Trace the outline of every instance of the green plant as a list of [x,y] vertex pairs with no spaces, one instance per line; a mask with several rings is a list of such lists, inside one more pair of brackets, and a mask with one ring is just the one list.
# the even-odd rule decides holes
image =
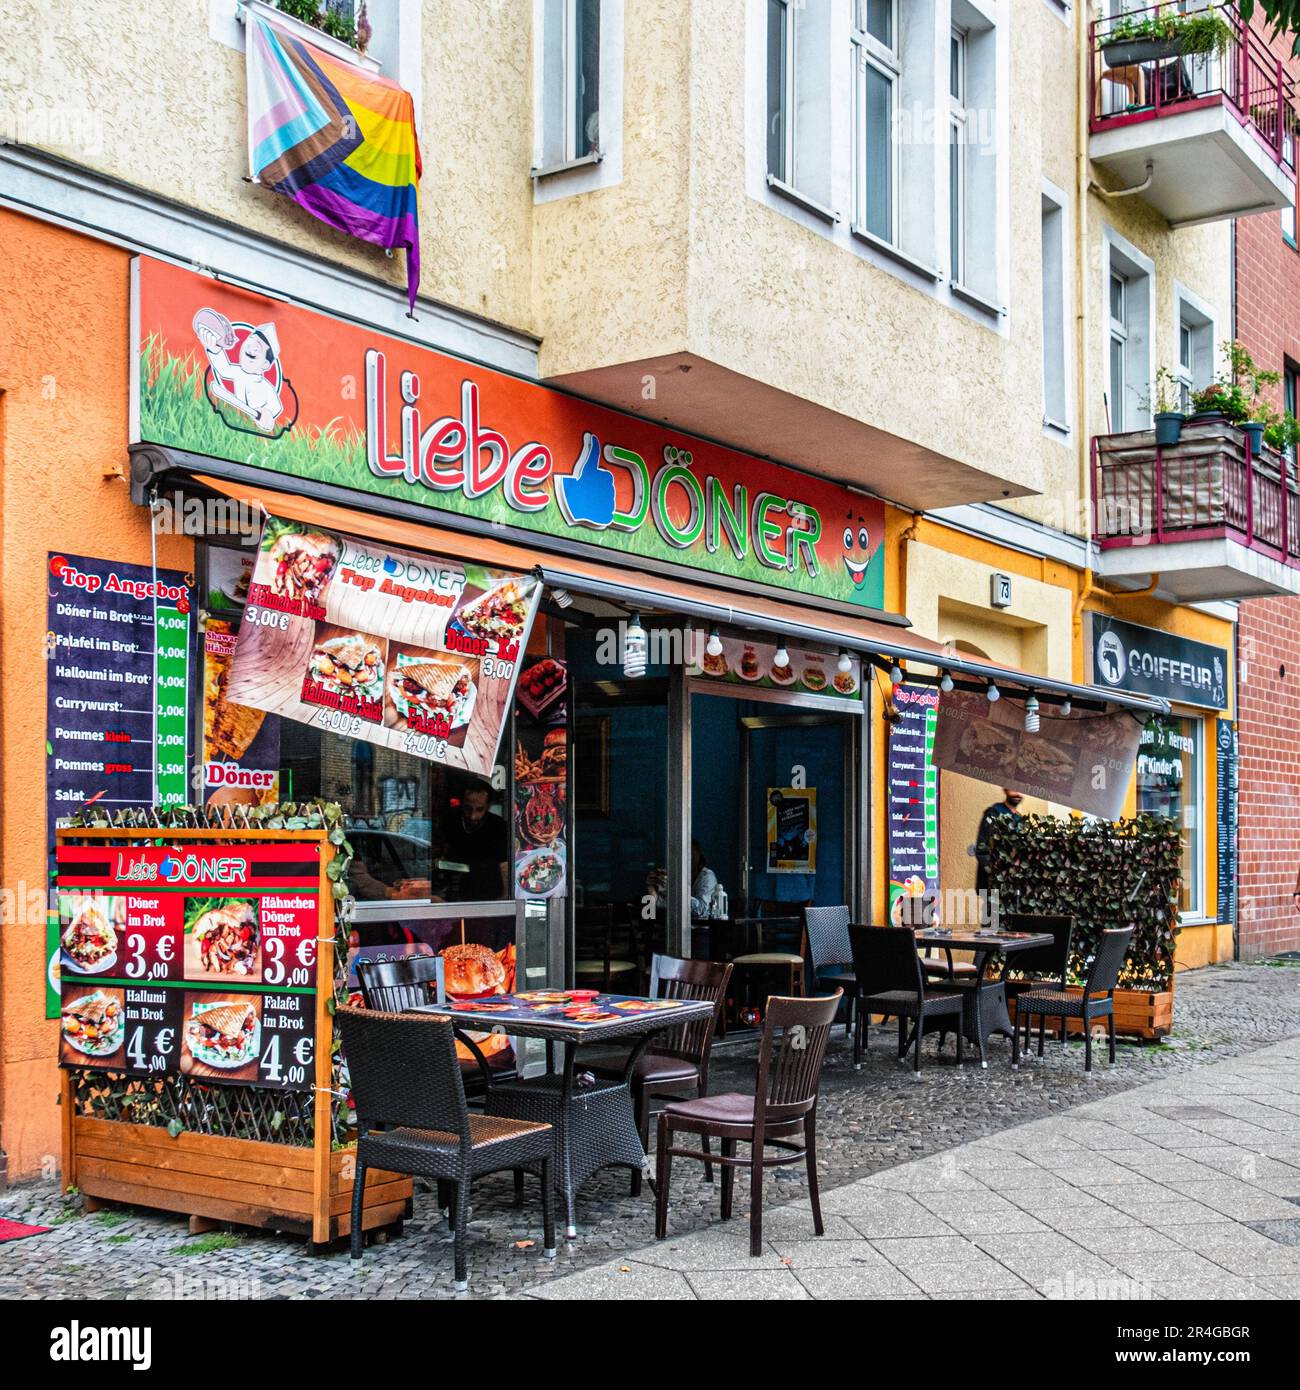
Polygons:
[[1142,408],[1157,414],[1181,414],[1181,396],[1182,384],[1172,370],[1164,365],[1157,369],[1152,390],[1141,399]]
[[1213,53],[1223,58],[1234,39],[1234,29],[1218,11],[1205,11],[1187,15],[1168,7],[1161,7],[1154,15],[1122,16],[1116,19],[1101,40],[1103,47],[1122,42],[1141,41],[1167,42],[1176,45],[1181,55],[1207,55]]
[[322,9],[320,0],[274,0],[280,12],[324,33],[352,47],[364,50],[365,45],[359,42],[357,17],[353,14],[332,9]]
[[178,1247],[174,1247],[171,1253],[179,1255],[192,1255],[207,1254],[238,1247],[241,1243],[241,1237],[225,1232],[212,1232]]
[[[1300,56],[1300,0],[1259,0],[1259,7],[1266,22],[1273,26],[1273,38],[1278,37],[1286,31],[1294,35],[1293,53]],[[1256,7],[1256,0],[1235,0],[1243,22],[1249,23]]]
[[1286,411],[1281,417],[1267,423],[1264,433],[1265,443],[1278,452],[1288,453],[1296,449],[1300,442],[1300,422],[1291,411]]
[[1120,980],[1123,988],[1158,992],[1169,988],[1172,977],[1182,850],[1178,822],[1160,815],[1140,814],[1135,818],[1112,822],[1036,816],[998,818],[989,835],[989,875],[991,887],[999,892],[1000,911],[1072,915],[1076,921],[1070,974],[1080,983],[1102,930],[1133,925],[1135,932]]
[[1192,394],[1191,405],[1195,413],[1220,413],[1232,423],[1241,423],[1249,417],[1250,404],[1243,390],[1233,383],[1219,380]]

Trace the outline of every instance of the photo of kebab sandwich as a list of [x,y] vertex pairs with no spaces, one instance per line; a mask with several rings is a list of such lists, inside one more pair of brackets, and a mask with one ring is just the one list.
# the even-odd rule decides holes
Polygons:
[[236,1070],[257,1058],[260,1035],[260,1025],[252,1002],[240,999],[225,999],[212,1002],[195,1002],[184,1029],[185,1042],[194,1060],[219,1070]]
[[185,925],[187,949],[187,969],[193,974],[202,973],[243,977],[259,976],[259,925],[255,906],[251,901],[200,899],[186,902]]
[[[268,524],[268,535],[263,537],[263,547],[267,549],[274,567],[268,584],[274,593],[288,599],[317,604],[326,585],[332,576],[339,557],[339,545],[336,539],[327,533],[300,529],[291,523],[277,522],[273,518]],[[267,545],[272,526],[280,528]]]
[[382,650],[375,640],[362,633],[350,633],[317,642],[309,659],[308,674],[328,689],[343,694],[354,694],[377,700],[382,694],[384,673]]
[[987,722],[981,721],[970,725],[962,736],[959,747],[960,755],[972,762],[991,768],[1009,765],[1015,753],[1015,742],[1013,738]]
[[521,581],[515,578],[507,578],[499,581],[486,591],[463,606],[455,615],[455,620],[470,636],[499,640],[512,640],[522,634],[528,611],[528,597]]
[[1025,739],[1021,744],[1015,770],[1026,781],[1043,781],[1068,786],[1073,784],[1075,761],[1068,750],[1046,739],[1037,737]]
[[117,938],[110,919],[109,900],[94,896],[72,900],[73,910],[72,920],[61,936],[61,945],[64,958],[71,970],[85,974],[105,973],[115,963],[117,952]]
[[71,1000],[63,1006],[61,1013],[61,1029],[63,1037],[70,1047],[86,1056],[103,1057],[115,1052],[123,1042],[125,1027],[125,1013],[120,999],[100,989]]
[[394,705],[401,717],[409,719],[414,713],[426,718],[443,716],[453,730],[469,723],[477,699],[477,687],[468,664],[456,659],[422,659],[399,653],[396,668],[391,672],[388,689]]

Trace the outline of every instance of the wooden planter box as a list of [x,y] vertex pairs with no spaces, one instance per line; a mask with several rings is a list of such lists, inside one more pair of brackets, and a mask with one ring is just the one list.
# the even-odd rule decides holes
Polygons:
[[[165,1128],[75,1116],[70,1127],[70,1154],[65,1158],[64,1183],[91,1199],[171,1211],[211,1221],[226,1222],[302,1235],[321,1245],[350,1234],[354,1149],[329,1151],[318,1175],[315,1149],[183,1132],[173,1139]],[[399,1224],[410,1212],[412,1179],[372,1169],[366,1183],[363,1230]]]
[[[1132,990],[1116,990],[1114,998],[1116,1030],[1118,1034],[1152,1040],[1164,1037],[1171,1031],[1174,993],[1172,988],[1158,993]],[[1078,1035],[1082,1034],[1082,1022],[1076,1019],[1068,1022],[1068,1034]],[[1059,1023],[1049,1018],[1047,1022],[1048,1034],[1057,1033]],[[1016,1019],[1015,1001],[1007,1001],[1013,1024]],[[1075,986],[1068,990],[1077,996],[1082,993],[1081,987]]]

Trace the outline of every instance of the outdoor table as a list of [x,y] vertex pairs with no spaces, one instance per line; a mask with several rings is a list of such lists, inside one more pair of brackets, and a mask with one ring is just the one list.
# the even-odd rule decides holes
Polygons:
[[1003,979],[987,980],[989,962],[999,953],[1008,958],[1017,951],[1053,945],[1054,939],[1050,934],[979,930],[947,929],[932,927],[916,931],[917,945],[940,947],[946,951],[967,950],[978,954],[977,974],[973,982],[941,981],[936,985],[961,993],[963,1000],[962,1024],[964,1037],[977,1045],[982,1069],[987,1067],[984,1051],[984,1040],[995,1032],[1011,1040],[1013,1031],[1007,1006]]
[[[485,1113],[552,1123],[555,1130],[554,1185],[566,1201],[566,1236],[576,1236],[575,1197],[582,1184],[601,1167],[622,1166],[644,1172],[648,1162],[637,1128],[630,1084],[635,1065],[653,1034],[707,1017],[715,1006],[708,1001],[654,999],[604,993],[589,1002],[596,1013],[617,1016],[585,1021],[565,1015],[565,1004],[546,1000],[565,991],[537,990],[520,994],[425,1005],[410,1011],[449,1017],[458,1032],[503,1032],[513,1037],[537,1038],[547,1042],[547,1074],[490,1084],[485,1101]],[[581,1073],[580,1044],[618,1045],[625,1043],[631,1048],[621,1081],[599,1078],[590,1086],[577,1085],[576,1076]],[[563,1061],[558,1073],[553,1062],[556,1043],[563,1045]]]

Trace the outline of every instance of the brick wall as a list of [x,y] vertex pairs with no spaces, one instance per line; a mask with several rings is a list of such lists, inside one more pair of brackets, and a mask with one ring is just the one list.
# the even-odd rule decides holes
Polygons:
[[[1240,658],[1238,696],[1240,767],[1239,843],[1240,952],[1243,959],[1300,948],[1300,915],[1291,903],[1300,864],[1300,598],[1284,597],[1243,603],[1239,621]],[[1248,348],[1258,365],[1281,371],[1288,360],[1300,367],[1300,254],[1284,241],[1278,213],[1266,213],[1236,221],[1236,337]],[[1290,56],[1290,41],[1283,39],[1271,45],[1293,76],[1300,80],[1300,63]],[[1281,386],[1271,393],[1279,410],[1283,403]]]

